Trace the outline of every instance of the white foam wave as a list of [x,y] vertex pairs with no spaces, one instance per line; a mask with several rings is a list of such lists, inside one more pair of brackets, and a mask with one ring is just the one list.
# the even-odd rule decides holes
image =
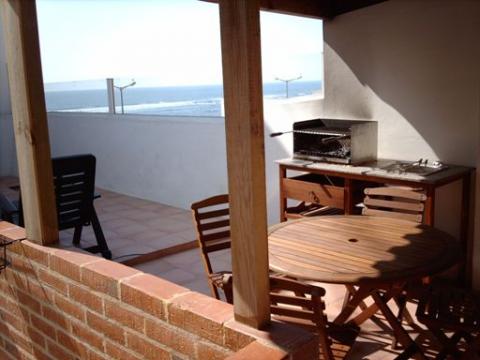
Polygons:
[[[221,102],[223,98],[211,98],[207,99],[166,102],[149,103],[130,105],[124,105],[125,112],[132,112],[144,110],[168,108],[193,106],[212,105]],[[70,112],[108,112],[108,107],[91,107],[87,108],[79,108],[73,109],[59,110],[57,111]],[[117,111],[120,111],[121,109],[120,105],[117,104]]]

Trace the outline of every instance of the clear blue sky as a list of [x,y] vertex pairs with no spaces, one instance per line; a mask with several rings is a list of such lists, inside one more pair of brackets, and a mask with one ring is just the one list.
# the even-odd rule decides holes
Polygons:
[[[135,78],[140,86],[220,84],[222,80],[221,73],[220,31],[217,5],[195,0],[37,0],[44,81],[48,83],[57,82],[102,79],[109,77],[120,79]],[[261,18],[263,75],[264,82],[274,81],[276,77],[290,77],[302,74],[304,80],[319,80],[323,78],[323,44],[322,21],[269,13],[263,13]]]

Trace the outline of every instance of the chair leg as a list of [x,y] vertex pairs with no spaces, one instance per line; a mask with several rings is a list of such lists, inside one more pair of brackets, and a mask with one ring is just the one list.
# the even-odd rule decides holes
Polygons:
[[[406,296],[402,294],[402,295],[399,296],[394,298],[395,302],[396,303],[398,307],[398,311],[397,318],[400,323],[404,322],[403,321],[404,316],[406,308],[407,300]],[[395,350],[399,348],[398,343],[398,341],[396,337],[394,337],[391,344],[391,349]]]
[[100,252],[104,258],[108,259],[112,259],[112,254],[108,247],[103,231],[100,225],[98,217],[94,208],[92,206],[92,221],[91,219],[93,229],[94,231],[98,246],[98,252]]
[[330,340],[326,331],[321,331],[319,334],[319,339],[321,351],[321,354],[320,359],[329,360],[333,360],[335,359],[332,352],[331,347],[331,340]]
[[75,246],[79,246],[80,244],[81,237],[83,226],[81,225],[77,226],[76,226],[74,230],[73,241],[72,241]]

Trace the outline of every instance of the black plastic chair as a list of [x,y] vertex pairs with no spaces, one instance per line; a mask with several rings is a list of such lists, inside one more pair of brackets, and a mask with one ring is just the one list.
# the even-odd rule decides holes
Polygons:
[[[59,230],[62,230],[74,228],[73,244],[79,246],[83,227],[91,224],[93,228],[97,243],[97,245],[83,249],[93,253],[101,253],[104,258],[111,259],[112,255],[109,249],[95,210],[93,202],[95,198],[100,197],[95,195],[95,180],[96,158],[90,154],[52,158],[54,186],[58,219],[58,224]],[[23,227],[23,214],[21,198],[18,202],[18,206],[4,195],[0,194],[0,204],[2,211],[2,216],[5,220],[16,223]],[[15,222],[15,216],[19,217]]]

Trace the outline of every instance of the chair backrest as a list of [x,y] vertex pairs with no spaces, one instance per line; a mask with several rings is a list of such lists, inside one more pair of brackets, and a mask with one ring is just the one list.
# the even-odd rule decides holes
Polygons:
[[271,313],[272,314],[295,319],[309,320],[318,326],[326,326],[327,321],[324,313],[325,305],[322,298],[325,294],[325,290],[323,288],[301,282],[283,277],[270,275],[270,291]]
[[[331,347],[332,342],[328,333],[328,320],[325,311],[325,304],[322,298],[325,294],[325,290],[323,288],[283,277],[270,275],[270,307],[271,313],[278,320],[302,326],[314,327],[318,335],[323,359],[330,360],[335,359]],[[342,356],[337,358],[344,358]]]
[[223,194],[215,196],[196,202],[191,205],[193,220],[196,230],[197,240],[202,253],[206,272],[212,274],[212,268],[208,253],[230,248],[231,246],[230,233],[229,200],[228,194]]
[[58,220],[60,230],[75,227],[91,220],[93,206],[95,179],[96,157],[90,154],[78,155],[52,158],[54,186],[56,201]]
[[416,191],[412,189],[400,187],[377,187],[375,188],[366,188],[364,191],[365,195],[364,202],[364,207],[362,211],[363,215],[381,216],[402,219],[420,223],[423,221],[424,203],[427,197],[424,193]]

